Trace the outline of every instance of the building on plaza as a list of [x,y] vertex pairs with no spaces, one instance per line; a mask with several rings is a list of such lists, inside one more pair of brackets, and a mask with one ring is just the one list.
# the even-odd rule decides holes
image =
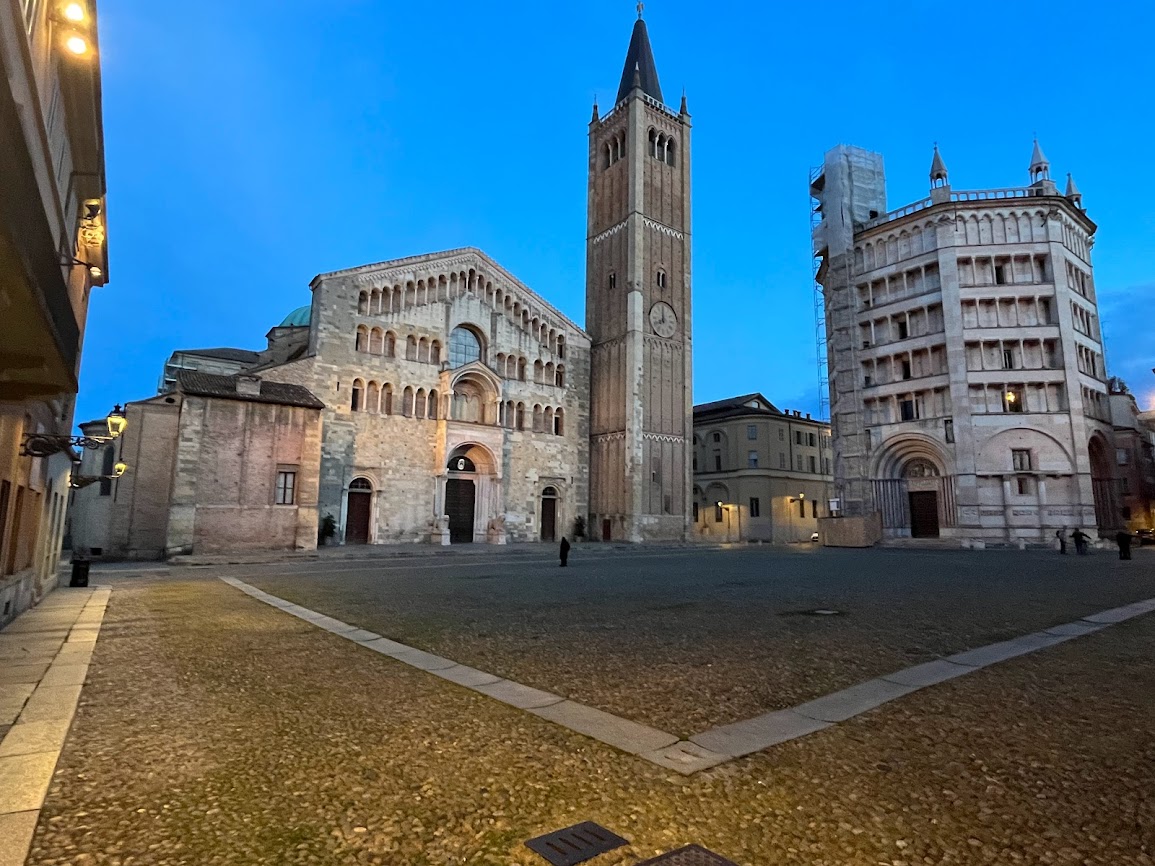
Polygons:
[[862,520],[879,515],[883,535],[1014,541],[1049,541],[1059,527],[1109,530],[1120,522],[1105,366],[1090,251],[1096,229],[1070,176],[1062,194],[1052,179],[1050,165],[1036,141],[1028,167],[1029,185],[1014,188],[957,190],[951,187],[945,163],[936,146],[931,164],[929,197],[888,211],[881,155],[853,147],[836,146],[812,175],[810,190],[817,207],[812,246],[819,263],[816,278],[823,292],[834,449],[834,487],[845,517]]
[[1118,379],[1110,380],[1110,407],[1114,433],[1115,457],[1118,479],[1118,493],[1123,521],[1129,529],[1155,528],[1155,411],[1141,411],[1134,397]]
[[819,524],[819,518],[829,516],[829,501],[833,487],[831,426],[799,411],[781,411],[759,393],[694,406],[692,523],[695,537],[703,540],[787,542],[809,541]]
[[76,21],[57,19],[48,3],[0,3],[0,64],[5,72],[0,85],[0,626],[37,601],[55,585],[71,464],[66,438],[57,453],[28,456],[24,448],[30,434],[50,443],[71,433],[79,363],[91,290],[107,281],[104,145],[101,118],[101,81],[94,0],[85,0]]
[[175,389],[179,372],[185,370],[228,376],[241,373],[260,362],[262,354],[252,350],[223,347],[221,348],[179,350],[172,353],[166,362],[158,386],[158,393],[165,393]]
[[[148,556],[238,546],[243,537],[274,548],[316,545],[317,519],[336,523],[335,541],[346,544],[553,541],[585,524],[597,538],[637,541],[687,537],[690,492],[690,406],[689,113],[664,106],[645,24],[640,18],[634,26],[617,102],[602,118],[596,110],[589,129],[588,333],[486,254],[472,247],[418,255],[321,274],[311,282],[312,300],[268,332],[266,349],[176,351],[161,376],[160,396],[129,406],[130,433],[120,445],[130,469],[112,484],[110,518],[97,487],[78,495],[74,537],[111,555]],[[300,421],[291,411],[268,427],[229,421],[231,434],[209,459],[184,460],[190,442],[206,443],[214,426],[185,418],[238,412],[255,390],[297,387],[301,411],[309,398],[317,401],[318,450],[268,455],[268,438]],[[291,464],[302,496],[293,506],[314,509],[313,533],[247,531],[276,501],[283,464]],[[236,394],[215,393],[205,409],[191,386],[210,378]],[[263,457],[238,469],[225,459],[229,447],[242,447]],[[132,455],[132,448],[152,449],[147,460]],[[246,412],[271,412],[264,401]]]

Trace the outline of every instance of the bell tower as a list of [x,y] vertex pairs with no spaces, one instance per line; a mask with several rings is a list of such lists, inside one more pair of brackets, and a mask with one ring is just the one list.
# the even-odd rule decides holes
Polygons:
[[688,534],[692,481],[691,471],[692,411],[690,177],[690,120],[684,95],[677,113],[665,105],[640,2],[639,15],[633,29],[615,105],[602,117],[595,102],[589,129],[586,328],[591,337],[590,534],[596,538],[635,541],[684,539]]

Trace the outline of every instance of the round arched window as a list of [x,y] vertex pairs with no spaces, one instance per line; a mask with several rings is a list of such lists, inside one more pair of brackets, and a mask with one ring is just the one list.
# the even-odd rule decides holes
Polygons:
[[459,326],[451,332],[449,344],[449,361],[451,368],[457,368],[481,359],[481,343],[475,332],[468,328]]
[[368,479],[362,478],[356,478],[350,483],[349,488],[350,490],[361,491],[372,491],[372,484]]
[[457,456],[450,459],[447,468],[453,471],[476,472],[476,466],[470,458],[463,456]]

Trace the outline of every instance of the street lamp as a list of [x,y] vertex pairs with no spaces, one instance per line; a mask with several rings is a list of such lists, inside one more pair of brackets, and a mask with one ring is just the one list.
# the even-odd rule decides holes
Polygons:
[[114,463],[114,470],[112,474],[108,475],[87,476],[83,475],[72,475],[69,482],[69,487],[73,489],[81,489],[95,482],[105,480],[112,480],[120,478],[127,470],[127,464],[122,460]]
[[21,448],[21,456],[46,457],[75,448],[98,449],[121,436],[128,425],[124,410],[118,403],[106,418],[107,436],[72,436],[60,434],[32,433],[26,435]]

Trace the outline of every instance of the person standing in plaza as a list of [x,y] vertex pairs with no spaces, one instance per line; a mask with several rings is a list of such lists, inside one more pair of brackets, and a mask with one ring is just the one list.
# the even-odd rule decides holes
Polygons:
[[1088,541],[1090,536],[1083,532],[1081,528],[1077,528],[1072,534],[1071,537],[1075,544],[1077,554],[1082,555],[1086,555],[1088,551]]
[[1066,528],[1064,527],[1057,530],[1055,534],[1059,544],[1059,554],[1066,555],[1067,539],[1067,535]]
[[567,562],[570,549],[571,546],[567,538],[563,536],[560,546],[560,567],[567,567]]
[[1119,558],[1122,560],[1131,560],[1131,548],[1132,538],[1130,533],[1125,530],[1120,530],[1117,534],[1116,538],[1119,549]]

